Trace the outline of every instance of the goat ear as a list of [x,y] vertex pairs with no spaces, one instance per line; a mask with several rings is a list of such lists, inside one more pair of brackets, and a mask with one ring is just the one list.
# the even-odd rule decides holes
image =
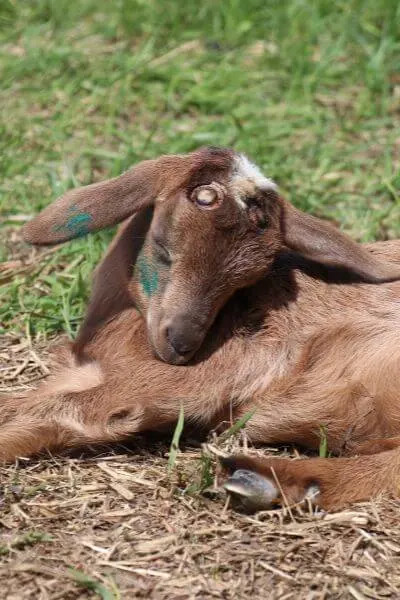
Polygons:
[[75,354],[80,358],[84,358],[84,348],[103,324],[111,320],[124,310],[135,307],[134,300],[129,290],[129,284],[131,280],[133,269],[151,223],[153,210],[149,207],[133,216],[121,225],[108,250],[102,261],[96,269],[93,280],[92,292],[86,313],[73,346]]
[[284,242],[288,248],[300,254],[307,259],[324,266],[338,269],[345,272],[361,282],[375,283],[386,282],[400,279],[400,270],[399,266],[379,259],[366,249],[325,221],[299,211],[288,202],[283,201],[283,221],[282,225],[284,238]]
[[42,245],[59,243],[114,225],[143,208],[152,204],[157,194],[163,185],[162,176],[166,174],[165,163],[176,157],[162,157],[156,160],[143,161],[120,176],[106,181],[71,190],[51,204],[23,228],[23,236],[25,241],[34,244]]

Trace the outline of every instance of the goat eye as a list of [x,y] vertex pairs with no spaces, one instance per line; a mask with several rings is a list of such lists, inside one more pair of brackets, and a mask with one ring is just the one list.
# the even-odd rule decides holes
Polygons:
[[219,205],[222,200],[224,196],[224,192],[223,188],[219,183],[213,182],[212,184],[199,186],[193,190],[191,195],[191,199],[195,204],[201,208],[206,209],[214,208]]
[[156,256],[161,262],[167,265],[170,265],[172,261],[171,256],[169,252],[164,245],[156,240],[154,240],[154,248]]
[[258,200],[254,198],[247,199],[248,209],[248,216],[251,223],[256,226],[260,230],[265,230],[268,226],[268,218],[262,206]]

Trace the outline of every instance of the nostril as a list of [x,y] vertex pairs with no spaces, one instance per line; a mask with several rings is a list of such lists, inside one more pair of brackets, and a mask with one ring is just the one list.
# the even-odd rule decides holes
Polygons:
[[183,356],[193,351],[197,344],[197,340],[190,339],[181,332],[177,331],[170,327],[166,328],[166,336],[169,342],[172,347],[179,355]]

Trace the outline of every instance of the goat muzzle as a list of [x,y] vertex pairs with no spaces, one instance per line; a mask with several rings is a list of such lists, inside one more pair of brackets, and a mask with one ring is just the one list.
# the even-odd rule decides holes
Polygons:
[[165,321],[161,329],[162,338],[165,341],[166,347],[161,356],[165,361],[174,364],[184,364],[189,361],[201,345],[207,328],[202,324],[185,315],[179,315]]

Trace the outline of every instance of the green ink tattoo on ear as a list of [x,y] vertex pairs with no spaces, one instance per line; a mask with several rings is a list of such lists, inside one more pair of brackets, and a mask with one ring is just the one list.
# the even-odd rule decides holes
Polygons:
[[70,218],[65,225],[65,228],[75,237],[80,237],[89,233],[90,229],[89,227],[91,220],[92,222],[92,217],[87,213],[81,213],[70,217]]
[[[90,232],[90,225],[93,219],[91,215],[87,213],[77,212],[77,214],[72,214],[67,220],[64,224],[53,227],[54,231],[63,231],[68,233],[68,237],[71,239],[79,237],[86,235]],[[70,213],[73,213],[74,211],[78,211],[77,205],[72,205],[69,210]]]

